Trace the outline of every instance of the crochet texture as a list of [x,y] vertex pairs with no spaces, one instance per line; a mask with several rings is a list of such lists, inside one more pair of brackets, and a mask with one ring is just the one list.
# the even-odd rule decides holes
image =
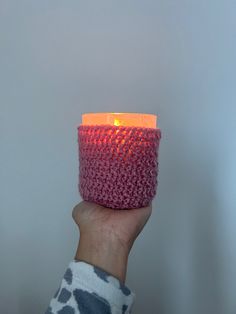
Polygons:
[[138,208],[148,206],[156,194],[158,167],[158,151],[161,134],[160,129],[103,125],[96,125],[92,126],[84,125],[80,125],[78,129],[79,159],[79,191],[83,199],[89,201],[111,208],[124,209]]

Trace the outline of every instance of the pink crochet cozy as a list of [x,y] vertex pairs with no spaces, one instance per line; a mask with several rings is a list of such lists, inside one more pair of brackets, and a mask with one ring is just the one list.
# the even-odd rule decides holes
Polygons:
[[156,194],[158,167],[158,149],[161,136],[160,129],[136,127],[104,125],[80,125],[78,129],[79,159],[79,191],[83,199],[89,201],[111,208],[124,209],[138,208],[148,206]]

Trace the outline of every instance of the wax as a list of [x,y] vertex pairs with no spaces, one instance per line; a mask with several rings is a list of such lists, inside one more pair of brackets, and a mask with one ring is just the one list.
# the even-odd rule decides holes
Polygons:
[[156,128],[157,126],[157,116],[153,114],[137,113],[87,113],[82,115],[82,125],[105,125],[126,126],[132,126],[139,127]]

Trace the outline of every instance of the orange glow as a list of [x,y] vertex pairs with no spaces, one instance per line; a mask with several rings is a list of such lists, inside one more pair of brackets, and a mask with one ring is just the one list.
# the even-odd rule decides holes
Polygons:
[[114,124],[115,126],[119,126],[120,124],[120,123],[119,119],[114,119]]
[[156,128],[157,126],[157,116],[153,114],[135,113],[87,113],[82,115],[82,125],[105,125],[126,126],[144,127],[148,128]]

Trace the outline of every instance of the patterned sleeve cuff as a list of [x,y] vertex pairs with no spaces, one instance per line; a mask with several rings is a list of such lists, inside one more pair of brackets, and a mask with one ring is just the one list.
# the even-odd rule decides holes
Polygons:
[[[58,292],[50,303],[51,313],[93,313],[116,314],[123,314],[130,313],[135,297],[134,293],[116,278],[101,269],[97,267],[82,261],[77,261],[73,260],[69,265],[63,278],[61,286]],[[60,309],[66,308],[71,310],[71,312],[60,312]]]

